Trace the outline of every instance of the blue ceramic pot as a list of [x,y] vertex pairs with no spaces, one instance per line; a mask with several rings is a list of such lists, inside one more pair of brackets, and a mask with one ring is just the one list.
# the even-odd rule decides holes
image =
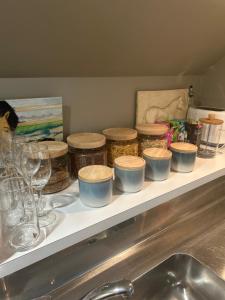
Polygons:
[[99,165],[91,165],[83,168],[79,170],[78,177],[79,181],[80,199],[85,205],[92,207],[101,207],[109,204],[112,200],[113,175],[111,168],[105,166]]
[[80,199],[85,205],[92,207],[101,207],[107,205],[111,202],[112,198],[112,187],[113,183],[112,179],[102,182],[91,183],[80,180],[79,179]]
[[152,148],[150,149],[151,148],[144,150],[143,155],[144,160],[145,158],[146,164],[146,169],[145,174],[146,178],[155,181],[161,181],[166,180],[169,176],[171,164],[171,159],[172,153],[169,151],[165,149]]
[[142,188],[144,183],[145,169],[145,162],[142,158],[133,156],[121,156],[115,160],[115,185],[118,190],[125,192],[132,193],[140,191]]
[[172,156],[172,170],[176,171],[177,172],[192,172],[195,164],[196,157],[196,153],[180,153],[172,150],[173,155]]
[[187,143],[174,143],[172,144],[171,144],[170,148],[172,152],[172,162],[171,167],[173,171],[185,173],[190,172],[192,172],[195,164],[197,153],[197,148],[195,145]]

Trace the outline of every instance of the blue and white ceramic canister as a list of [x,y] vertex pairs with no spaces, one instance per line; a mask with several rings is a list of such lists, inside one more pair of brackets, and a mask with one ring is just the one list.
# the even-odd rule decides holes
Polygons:
[[177,172],[184,172],[184,173],[188,172],[192,172],[195,164],[197,152],[197,146],[189,143],[181,142],[177,142],[179,143],[173,143],[170,145],[170,149],[172,152],[172,170],[176,171]]
[[172,154],[169,150],[165,149],[153,148],[149,148],[144,150],[143,155],[144,160],[145,158],[146,164],[146,170],[145,174],[146,178],[155,181],[162,181],[167,179],[169,175],[170,171]]
[[79,184],[80,196],[80,200],[86,205],[92,207],[101,207],[109,204],[112,200],[112,196],[113,176],[112,169],[106,166],[100,165],[90,165],[83,168],[79,170],[78,176]]
[[145,167],[145,160],[139,157],[129,155],[127,156],[121,156],[117,158],[114,160],[115,174],[115,185],[118,190],[125,192],[132,193],[140,191],[142,188],[144,183]]

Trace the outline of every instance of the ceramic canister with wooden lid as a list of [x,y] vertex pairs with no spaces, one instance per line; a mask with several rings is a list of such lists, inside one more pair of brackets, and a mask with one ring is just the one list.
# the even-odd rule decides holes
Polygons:
[[111,128],[103,130],[103,134],[105,135],[107,141],[106,146],[107,144],[107,156],[108,166],[113,167],[114,163],[114,160],[118,157],[126,155],[138,156],[138,149],[137,132],[135,129],[127,128]]
[[139,155],[141,156],[143,155],[143,151],[148,148],[160,148],[167,149],[168,141],[167,142],[167,137],[166,135],[168,131],[168,127],[166,125],[160,124],[140,124],[136,126],[138,133],[139,151]]
[[98,165],[90,165],[92,166],[87,166],[79,170],[78,177],[79,182],[80,198],[83,204],[92,207],[101,207],[109,204],[112,200],[112,196],[113,176],[112,169],[106,166]]
[[176,142],[178,143],[173,143],[170,145],[170,149],[172,152],[172,162],[171,166],[173,171],[180,172],[192,172],[195,164],[197,152],[197,146],[189,143],[181,142]]
[[71,175],[73,178],[77,178],[78,173],[80,169],[86,166],[91,165],[107,165],[107,161],[106,146],[105,147],[106,140],[105,136],[101,134],[97,133],[89,133],[86,132],[82,133],[74,133],[67,137],[67,142],[69,146],[70,162]]
[[51,161],[51,175],[49,180],[46,186],[44,187],[43,192],[47,194],[54,193],[58,192],[66,188],[70,185],[71,181],[69,173],[68,162],[68,146],[66,143],[58,141],[44,141],[38,143],[42,144],[47,145]]
[[155,181],[159,181],[166,180],[168,177],[170,172],[171,162],[172,152],[166,149],[154,148],[149,148],[144,150],[143,155],[144,160],[145,158],[146,164],[146,169],[145,174],[146,178]]
[[115,174],[115,187],[124,192],[137,192],[141,190],[143,186],[144,182],[145,172],[145,162],[142,158],[134,156],[120,156],[114,160]]

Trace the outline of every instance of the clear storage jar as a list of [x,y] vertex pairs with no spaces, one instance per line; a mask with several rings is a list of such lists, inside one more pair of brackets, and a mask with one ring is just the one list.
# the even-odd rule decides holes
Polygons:
[[167,149],[168,144],[166,135],[168,131],[168,127],[164,125],[158,124],[141,124],[136,127],[138,133],[139,151],[139,156],[143,157],[143,151],[148,148],[160,148]]
[[51,161],[51,175],[49,180],[47,184],[43,190],[43,193],[48,194],[55,193],[65,189],[66,188],[70,185],[71,181],[69,170],[68,150],[68,146],[66,143],[58,141],[42,141],[44,142],[39,142],[40,144],[44,144],[48,146],[48,150],[50,155]]
[[103,130],[103,134],[104,134],[106,138],[107,152],[107,158],[109,168],[114,166],[114,160],[119,157],[122,156],[127,155],[138,156],[138,149],[137,132],[135,129],[125,128],[111,128]]
[[222,131],[224,121],[220,119],[217,119],[215,115],[213,114],[209,114],[207,118],[202,118],[199,120],[202,125],[201,137],[198,146],[198,155],[199,157],[208,158],[212,158],[216,156],[220,143],[220,139]]
[[107,165],[106,145],[105,147],[106,140],[104,135],[96,133],[74,133],[67,137],[67,142],[69,146],[70,164],[70,171],[72,178],[77,178],[79,170],[85,166],[94,165]]

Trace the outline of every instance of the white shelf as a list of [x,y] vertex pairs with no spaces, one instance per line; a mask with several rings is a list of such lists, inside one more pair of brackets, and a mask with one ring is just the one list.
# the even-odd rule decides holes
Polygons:
[[[15,253],[0,263],[0,278],[10,274],[25,267],[43,259],[49,256],[115,225],[174,198],[175,197],[213,180],[221,176],[225,175],[225,154],[221,154],[213,159],[202,159],[198,158],[193,172],[189,173],[179,173],[171,172],[169,179],[162,182],[145,182],[143,190],[134,194],[118,194],[113,196],[113,202],[109,205],[103,208],[93,209],[86,207],[80,202],[79,197],[72,205],[56,210],[59,217],[59,222],[51,232],[46,232],[46,238],[35,248],[25,252]],[[76,182],[62,193],[74,191],[78,193],[78,183]]]

